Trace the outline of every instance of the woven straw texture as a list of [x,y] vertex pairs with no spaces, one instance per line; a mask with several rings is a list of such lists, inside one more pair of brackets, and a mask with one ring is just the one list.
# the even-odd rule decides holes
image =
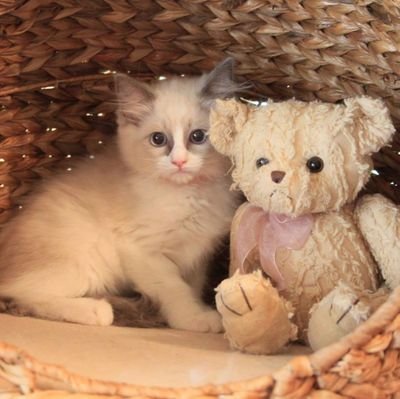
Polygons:
[[[334,102],[353,95],[365,94],[385,98],[397,126],[400,126],[400,9],[395,0],[368,1],[332,0],[278,1],[250,0],[246,1],[94,0],[16,0],[0,0],[0,223],[8,218],[12,209],[17,209],[23,195],[28,193],[34,180],[48,175],[55,165],[66,169],[73,166],[75,155],[94,153],[114,131],[112,71],[129,72],[138,78],[149,79],[169,73],[188,74],[209,70],[219,61],[229,55],[236,58],[238,78],[254,82],[253,95],[282,99],[294,97],[305,100],[319,99]],[[384,149],[376,158],[377,175],[373,176],[369,188],[399,201],[400,140],[398,134],[392,147]]]
[[[148,80],[171,73],[188,74],[207,71],[228,55],[236,58],[238,80],[250,80],[255,86],[247,96],[283,99],[294,97],[304,100],[318,99],[335,102],[354,95],[366,94],[385,99],[396,126],[400,128],[400,6],[397,0],[224,0],[153,0],[0,0],[0,222],[4,222],[16,212],[35,182],[61,168],[66,173],[74,166],[75,158],[93,155],[114,133],[113,71],[128,72],[135,77]],[[0,345],[0,382],[7,384],[11,399],[24,392],[30,398],[66,397],[66,392],[89,392],[110,397],[161,398],[193,397],[278,398],[400,398],[400,361],[399,357],[400,309],[400,291],[396,291],[385,305],[357,331],[339,343],[308,357],[297,358],[276,374],[252,381],[229,385],[177,390],[143,388],[97,382],[71,375],[59,368],[43,364],[7,345]],[[400,137],[398,133],[392,145],[375,156],[375,170],[367,190],[380,192],[400,203]],[[44,391],[45,387],[62,391]]]

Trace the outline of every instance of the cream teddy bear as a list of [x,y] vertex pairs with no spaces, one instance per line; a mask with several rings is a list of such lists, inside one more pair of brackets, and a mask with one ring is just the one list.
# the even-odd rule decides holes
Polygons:
[[[396,206],[380,195],[364,196],[359,202],[354,200],[369,178],[372,166],[371,155],[389,142],[395,131],[387,109],[381,100],[364,97],[345,99],[344,104],[308,103],[293,100],[256,107],[234,100],[218,101],[211,114],[210,139],[215,148],[232,159],[234,187],[243,191],[248,201],[238,209],[232,224],[230,277],[222,282],[217,289],[216,301],[226,333],[232,347],[251,353],[264,354],[277,352],[292,340],[298,339],[309,342],[315,350],[328,344],[349,332],[364,320],[385,300],[388,290],[399,284],[400,274],[396,263],[400,256],[400,216]],[[380,288],[380,275],[387,283]]]

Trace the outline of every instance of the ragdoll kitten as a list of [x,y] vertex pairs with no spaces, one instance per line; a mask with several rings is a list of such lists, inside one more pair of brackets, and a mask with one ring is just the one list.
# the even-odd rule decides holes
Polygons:
[[232,81],[232,60],[226,60],[209,73],[200,77],[185,78],[177,77],[150,85],[138,82],[124,75],[117,75],[116,80],[118,133],[116,144],[94,159],[83,163],[69,174],[62,175],[46,183],[25,209],[4,228],[0,245],[0,297],[5,298],[3,305],[11,313],[93,325],[110,325],[113,321],[112,306],[103,297],[135,289],[159,304],[161,314],[171,327],[184,330],[219,332],[222,328],[219,314],[202,303],[200,296],[205,277],[205,264],[222,237],[228,233],[232,217],[237,204],[237,196],[229,190],[231,182],[229,176],[230,162],[211,148],[207,135],[209,110],[214,98],[231,97],[240,87]]

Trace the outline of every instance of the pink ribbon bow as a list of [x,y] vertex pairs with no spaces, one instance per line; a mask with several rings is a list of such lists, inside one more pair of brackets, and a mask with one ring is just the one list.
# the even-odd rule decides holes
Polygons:
[[302,248],[310,235],[313,226],[314,220],[312,215],[306,215],[294,218],[291,218],[285,215],[265,212],[262,208],[250,205],[244,212],[240,221],[234,244],[236,249],[236,254],[239,264],[240,271],[245,274],[244,265],[245,261],[251,250],[258,245],[261,267],[266,273],[275,283],[278,290],[283,290],[287,287],[285,281],[276,263],[275,256],[278,248],[287,248],[293,250],[297,250]]

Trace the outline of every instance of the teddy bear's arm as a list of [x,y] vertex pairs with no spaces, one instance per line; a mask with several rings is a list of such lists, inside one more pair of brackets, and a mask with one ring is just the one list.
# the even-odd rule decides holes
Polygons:
[[400,258],[400,208],[388,199],[378,193],[374,195],[367,195],[363,196],[357,205],[355,212],[355,217],[361,232],[366,240],[388,286],[393,289],[400,284],[400,270],[398,266],[398,261]]

